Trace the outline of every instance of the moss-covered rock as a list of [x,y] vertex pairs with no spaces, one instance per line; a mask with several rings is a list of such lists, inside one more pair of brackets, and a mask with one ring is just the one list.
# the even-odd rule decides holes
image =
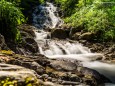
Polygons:
[[34,71],[29,69],[24,68],[24,67],[17,66],[15,65],[5,64],[1,63],[3,64],[0,63],[0,69],[1,67],[0,74],[0,86],[38,86],[38,81]]

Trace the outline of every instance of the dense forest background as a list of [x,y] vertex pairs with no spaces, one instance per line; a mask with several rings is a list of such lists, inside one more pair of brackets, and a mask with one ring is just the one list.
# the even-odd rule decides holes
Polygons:
[[115,41],[115,1],[113,0],[53,0],[55,1],[49,0],[0,0],[0,25],[1,23],[0,29],[0,33],[6,38],[10,38],[14,40],[16,42],[21,42],[21,36],[19,31],[17,28],[18,25],[25,23],[29,23],[28,21],[32,20],[31,19],[30,17],[32,13],[33,12],[29,10],[33,10],[35,6],[40,5],[38,4],[43,4],[47,1],[49,1],[55,4],[61,10],[59,10],[61,14],[60,14],[67,25],[68,25],[75,28],[73,29],[80,30],[86,32],[90,32],[94,34],[95,34],[93,38],[94,40],[103,41]]

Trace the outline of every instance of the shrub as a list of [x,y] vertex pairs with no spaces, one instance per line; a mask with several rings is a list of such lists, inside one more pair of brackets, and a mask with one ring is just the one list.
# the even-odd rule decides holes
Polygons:
[[25,21],[24,16],[20,10],[19,8],[18,8],[13,4],[9,2],[3,0],[1,1],[0,2],[0,25],[1,23],[0,28],[0,33],[7,39],[11,38],[12,39],[16,41],[14,42],[17,42],[21,40],[21,36],[19,31],[16,27],[21,24]]
[[[69,17],[68,17],[64,19],[66,23],[70,23],[74,28],[75,26],[77,30],[77,27],[82,26],[83,28],[83,30],[91,32],[96,34],[95,37],[96,39],[97,37],[97,40],[105,41],[108,40],[115,40],[115,21],[114,23],[115,19],[115,6],[113,5],[111,4],[113,3],[107,4],[107,2],[105,3],[103,3],[105,0],[102,1],[102,0],[96,0],[100,2],[99,3],[95,3],[96,1],[94,0],[94,2],[91,2],[90,0],[86,2],[82,2],[85,0],[79,0],[79,4],[77,4],[76,12]],[[110,1],[112,0],[107,0]]]
[[78,0],[55,0],[56,3],[61,5],[60,6],[60,7],[64,13],[65,18],[66,17],[69,16],[74,13],[75,13],[76,6],[78,2]]

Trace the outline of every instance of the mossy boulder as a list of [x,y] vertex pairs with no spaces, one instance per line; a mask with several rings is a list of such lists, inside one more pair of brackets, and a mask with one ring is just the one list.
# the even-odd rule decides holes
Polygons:
[[3,64],[0,63],[0,69],[1,67],[0,74],[0,86],[38,86],[38,82],[39,83],[34,71],[33,70],[27,69],[23,67],[18,66],[14,65],[6,64],[1,63]]

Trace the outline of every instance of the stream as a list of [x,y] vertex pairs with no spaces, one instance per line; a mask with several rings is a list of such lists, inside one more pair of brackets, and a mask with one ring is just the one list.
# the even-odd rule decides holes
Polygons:
[[[39,50],[40,54],[42,54],[51,59],[61,59],[76,60],[80,61],[83,66],[86,67],[93,69],[97,71],[101,74],[102,74],[108,78],[114,83],[115,83],[115,64],[113,64],[105,63],[101,61],[97,61],[98,58],[104,58],[104,55],[101,53],[92,53],[89,48],[88,48],[77,42],[74,42],[72,43],[67,40],[56,40],[49,38],[51,37],[50,32],[44,30],[44,28],[57,28],[63,24],[64,23],[61,19],[58,14],[57,9],[52,3],[47,2],[45,5],[41,5],[36,7],[35,11],[33,13],[33,25],[40,29],[34,31],[36,36],[35,40],[36,40],[37,44],[38,42]],[[106,86],[115,86],[115,84],[110,83],[107,83]]]

